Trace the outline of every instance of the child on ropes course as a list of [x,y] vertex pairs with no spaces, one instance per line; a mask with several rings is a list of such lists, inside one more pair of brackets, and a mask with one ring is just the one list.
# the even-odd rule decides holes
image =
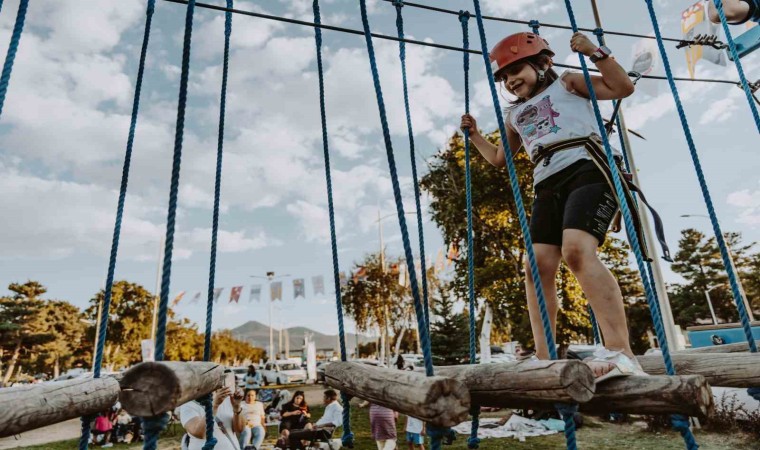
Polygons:
[[[563,259],[578,280],[596,315],[604,337],[606,349],[599,349],[588,363],[599,381],[614,376],[643,373],[631,350],[622,294],[615,278],[598,257],[597,249],[603,242],[618,207],[611,181],[611,172],[597,132],[597,124],[589,98],[589,92],[582,73],[563,72],[560,76],[552,68],[553,52],[546,41],[536,34],[525,32],[506,37],[491,50],[490,58],[495,77],[516,99],[505,111],[508,144],[514,153],[525,148],[534,164],[535,199],[533,203],[530,230],[552,329],[555,333],[558,305],[555,278],[560,263]],[[583,33],[575,33],[570,40],[570,49],[588,56],[602,74],[591,78],[598,100],[622,99],[634,93],[634,86],[624,69],[612,58],[608,48],[595,46]],[[538,359],[550,359],[544,334],[534,284],[526,261],[526,287],[529,313]],[[503,146],[490,144],[478,130],[475,118],[466,113],[461,120],[461,128],[469,130],[471,141],[487,161],[498,167],[505,167],[506,161]],[[617,159],[623,158],[618,150],[614,150]]]
[[[750,20],[758,22],[760,19],[760,0],[722,0],[724,13],[729,24],[737,25],[742,24]],[[720,24],[720,18],[716,7],[713,0],[709,0],[708,5],[708,13],[710,21],[717,24]]]

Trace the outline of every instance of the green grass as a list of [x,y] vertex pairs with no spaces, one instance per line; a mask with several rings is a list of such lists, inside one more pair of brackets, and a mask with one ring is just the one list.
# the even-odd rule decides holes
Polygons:
[[[653,433],[645,431],[642,425],[634,424],[609,424],[587,419],[586,425],[577,432],[578,447],[584,450],[606,450],[613,449],[636,450],[682,450],[684,446],[681,436],[675,432]],[[553,450],[565,448],[564,435],[559,434],[551,436],[529,438],[523,443],[513,439],[486,439],[481,442],[480,450],[524,449],[539,450]],[[733,450],[737,449],[760,450],[760,443],[746,435],[710,433],[696,430],[695,435],[702,450]],[[352,430],[355,435],[355,450],[377,450],[370,433],[368,410],[352,405]],[[175,424],[161,439],[158,449],[165,450],[179,449],[179,442],[183,432],[181,426]],[[77,440],[70,440],[61,442],[23,448],[30,450],[69,450],[77,448]],[[449,450],[466,450],[466,436],[459,435],[453,445],[443,448]],[[402,442],[405,422],[402,416],[398,423],[399,449],[404,450],[408,447]],[[266,442],[274,442],[277,435],[276,427],[268,427]],[[130,445],[120,444],[113,447],[115,449],[142,449],[141,444]],[[316,406],[311,409],[313,418],[321,417],[323,410],[322,406]]]

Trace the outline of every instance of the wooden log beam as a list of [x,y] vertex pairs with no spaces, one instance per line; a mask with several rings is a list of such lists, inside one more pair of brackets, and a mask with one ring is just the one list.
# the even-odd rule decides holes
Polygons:
[[590,368],[581,361],[571,360],[559,360],[557,361],[528,361],[487,364],[450,366],[436,368],[436,374],[453,378],[464,383],[469,390],[473,403],[481,406],[510,407],[516,408],[529,407],[538,403],[581,403],[589,401],[593,397],[595,390],[594,376]]
[[178,406],[192,400],[197,399],[223,386],[224,380],[224,367],[213,362],[182,362],[162,361],[160,362],[147,362],[136,365],[125,373],[120,383],[121,387],[121,394],[119,399],[124,409],[132,415],[144,417],[152,417],[172,410]]
[[[674,354],[708,353],[730,353],[749,352],[749,347],[747,342],[740,343],[726,344],[707,347],[692,348],[671,353]],[[760,348],[760,340],[755,341],[758,348]]]
[[25,386],[0,389],[0,437],[12,436],[30,430],[76,418],[82,416],[92,415],[108,409],[117,402],[120,389],[118,381],[111,377],[95,379],[76,379]]
[[[760,386],[760,353],[673,353],[671,357],[678,375],[703,375],[710,386],[733,387],[753,387]],[[663,359],[661,355],[637,356],[638,360],[645,372],[652,375],[666,375]]]
[[597,385],[595,395],[589,402],[580,404],[580,411],[595,414],[616,412],[620,413],[641,414],[682,414],[703,419],[713,413],[713,396],[709,386],[704,377],[697,375],[686,375],[684,376],[630,376],[611,379]]
[[438,426],[446,427],[453,426],[467,419],[470,405],[470,396],[466,387],[460,381],[440,376],[427,377],[421,373],[374,367],[355,362],[333,362],[325,368],[325,382],[332,387],[352,396],[386,407],[403,414],[407,414]]

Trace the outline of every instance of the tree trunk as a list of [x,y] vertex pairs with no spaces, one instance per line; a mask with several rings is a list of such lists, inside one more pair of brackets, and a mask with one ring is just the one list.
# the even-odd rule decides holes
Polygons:
[[[711,386],[732,387],[742,387],[746,388],[760,386],[760,353],[731,353],[727,354],[717,353],[679,353],[672,353],[672,360],[678,375],[702,375]],[[658,355],[638,356],[637,358],[644,370],[651,375],[665,375],[665,369],[662,357]]]
[[54,365],[54,373],[53,377],[54,379],[58,377],[60,372],[59,357],[57,353],[55,354]]
[[22,340],[18,339],[15,347],[5,375],[3,379],[3,386],[7,385],[12,375],[16,365],[20,352]]

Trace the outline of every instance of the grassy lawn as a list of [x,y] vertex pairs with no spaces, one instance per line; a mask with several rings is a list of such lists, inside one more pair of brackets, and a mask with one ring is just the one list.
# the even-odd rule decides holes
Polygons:
[[[645,431],[642,425],[632,424],[621,425],[596,422],[592,419],[587,419],[586,424],[577,434],[579,448],[586,450],[603,450],[614,449],[637,450],[679,450],[684,448],[683,440],[677,432],[653,433]],[[709,450],[733,450],[737,449],[760,450],[760,442],[747,435],[708,433],[696,429],[695,435],[702,449]],[[543,450],[566,448],[563,434],[558,435],[530,438],[523,442],[512,439],[488,439],[481,441],[480,450],[522,449]],[[352,405],[352,429],[356,438],[355,450],[377,450],[370,434],[368,410],[358,408]],[[178,424],[165,433],[160,442],[159,450],[176,450],[180,448],[179,441],[184,432]],[[77,440],[72,440],[38,446],[22,447],[31,450],[68,450],[77,448]],[[453,446],[443,447],[452,450],[466,450],[466,436],[459,435]],[[276,427],[268,427],[266,442],[273,443],[277,434]],[[120,444],[113,447],[115,449],[142,449],[141,443],[132,445]],[[321,417],[323,408],[317,405],[313,410],[313,418]],[[402,438],[405,421],[402,417],[398,424],[398,435]],[[406,445],[399,441],[399,449],[407,449]]]

